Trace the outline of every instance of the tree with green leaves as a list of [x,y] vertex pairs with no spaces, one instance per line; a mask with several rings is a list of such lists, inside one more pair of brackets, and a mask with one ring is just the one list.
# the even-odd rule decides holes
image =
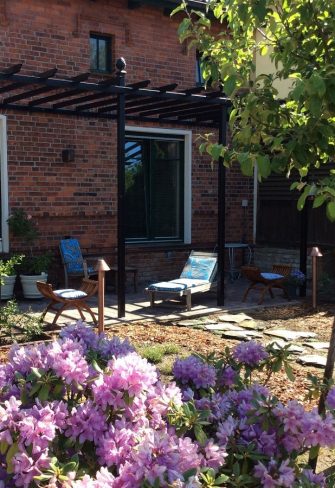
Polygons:
[[[196,47],[202,55],[201,65],[205,82],[222,86],[225,94],[231,98],[232,104],[230,116],[231,143],[228,148],[213,143],[209,134],[201,147],[201,151],[206,151],[215,159],[222,157],[226,167],[239,162],[243,174],[251,175],[257,166],[259,181],[273,173],[284,173],[294,182],[290,187],[301,191],[297,208],[302,209],[308,196],[313,195],[314,208],[325,205],[328,218],[335,222],[335,172],[334,168],[335,122],[335,0],[208,0],[205,11],[190,10],[185,1],[173,13],[183,11],[185,15],[179,27],[179,35],[182,42],[187,41],[190,47]],[[273,73],[256,75],[255,55],[269,56],[273,64]],[[277,80],[290,80],[287,96],[280,99],[276,85]],[[318,168],[326,169],[327,177],[319,178],[316,173]]]

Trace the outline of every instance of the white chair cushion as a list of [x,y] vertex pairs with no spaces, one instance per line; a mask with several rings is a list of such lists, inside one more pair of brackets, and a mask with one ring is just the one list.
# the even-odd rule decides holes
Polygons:
[[175,292],[179,292],[189,288],[192,288],[201,285],[208,284],[208,280],[199,280],[195,279],[179,278],[180,279],[173,280],[166,282],[161,282],[152,284],[148,286],[148,290],[157,291]]
[[79,299],[87,297],[87,294],[84,292],[80,290],[72,289],[59,289],[61,290],[56,290],[55,289],[54,294],[62,298],[67,299]]

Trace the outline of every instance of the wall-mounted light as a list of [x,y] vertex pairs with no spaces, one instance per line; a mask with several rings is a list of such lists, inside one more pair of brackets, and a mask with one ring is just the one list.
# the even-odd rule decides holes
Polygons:
[[66,163],[73,162],[74,162],[75,158],[75,153],[74,149],[63,149],[62,152],[62,162]]

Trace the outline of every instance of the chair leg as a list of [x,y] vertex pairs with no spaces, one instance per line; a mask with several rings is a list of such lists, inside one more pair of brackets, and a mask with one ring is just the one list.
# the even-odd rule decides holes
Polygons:
[[153,291],[149,291],[150,299],[150,307],[152,307],[152,309],[155,305],[155,292]]
[[66,304],[62,305],[56,313],[56,314],[52,323],[52,325],[55,325],[59,317],[66,308],[68,308],[69,304],[65,303]]
[[82,316],[81,308],[82,308],[88,312],[91,316],[95,325],[97,324],[97,321],[95,315],[91,309],[87,304],[83,302],[79,305],[77,305],[79,312]]
[[263,290],[261,291],[260,298],[258,302],[259,305],[262,304],[262,303],[264,299],[264,297],[269,288],[268,286],[265,286]]
[[291,298],[287,291],[285,287],[283,286],[284,287],[279,287],[283,290],[284,296],[284,297],[288,299],[288,301],[291,301]]
[[81,306],[76,305],[77,308],[79,313],[82,320],[83,321],[85,321],[85,317],[80,307]]
[[44,310],[41,315],[40,319],[43,320],[46,314],[51,310],[56,310],[52,307],[58,302],[52,301],[48,305]]
[[190,311],[191,309],[191,294],[190,290],[187,290],[186,295],[186,301],[187,311]]
[[272,286],[269,286],[268,289],[270,295],[273,300],[274,296],[272,289]]
[[64,265],[64,275],[65,287],[67,290],[69,286],[68,285],[68,275],[66,267],[66,265]]
[[256,284],[257,283],[251,283],[245,292],[242,300],[243,302],[246,301],[247,296],[249,292]]

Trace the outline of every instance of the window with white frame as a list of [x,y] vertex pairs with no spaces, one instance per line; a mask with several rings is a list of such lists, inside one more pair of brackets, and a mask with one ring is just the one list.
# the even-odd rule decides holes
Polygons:
[[7,162],[7,140],[6,121],[6,117],[0,114],[0,200],[1,204],[0,211],[0,252],[8,252],[9,250],[8,226],[7,222],[8,216],[8,185]]
[[156,129],[145,129],[127,128],[125,151],[125,233],[128,242],[190,242],[191,234],[191,132]]

